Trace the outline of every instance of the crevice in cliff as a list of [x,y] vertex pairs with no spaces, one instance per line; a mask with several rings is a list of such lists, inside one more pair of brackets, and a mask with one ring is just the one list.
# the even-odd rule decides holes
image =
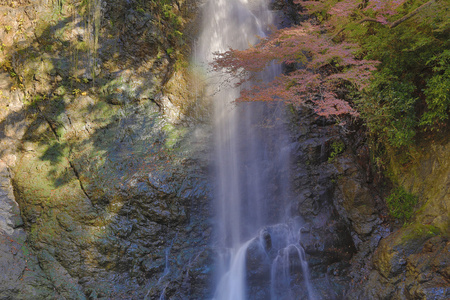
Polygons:
[[60,140],[56,130],[56,127],[55,129],[52,123],[42,111],[39,107],[37,108],[42,117],[43,117],[49,126],[50,129],[54,135],[57,141],[59,141]]
[[67,160],[75,175],[79,183],[80,187],[84,194],[90,202],[93,207],[93,203],[85,188],[82,183],[82,181],[78,172],[73,163],[67,158]]
[[[74,165],[67,156],[66,159],[79,183],[81,189],[83,193],[90,202],[92,204],[93,203],[85,188],[82,183],[80,176],[80,175]],[[39,111],[49,126],[49,127],[53,133],[57,141],[59,141],[60,140],[58,135],[56,129],[52,123],[45,115],[39,107],[38,109]],[[71,123],[70,118],[69,121]]]

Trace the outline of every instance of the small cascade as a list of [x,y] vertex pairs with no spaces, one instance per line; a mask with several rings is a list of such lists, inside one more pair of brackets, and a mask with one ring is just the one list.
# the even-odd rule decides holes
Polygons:
[[159,298],[159,300],[164,300],[165,298],[165,293],[168,286],[168,283],[164,288]]
[[[165,250],[165,266],[164,270],[163,275],[159,278],[158,283],[167,275],[170,273],[170,268],[169,257],[172,246],[178,235],[178,232],[170,244]],[[161,296],[162,297],[163,297],[165,289],[164,290]]]
[[215,299],[220,300],[230,299],[241,300],[246,300],[246,295],[245,291],[246,287],[245,285],[246,267],[246,258],[248,246],[250,245],[251,241],[248,241],[243,245],[239,248],[236,254],[232,254],[232,259],[231,266],[228,272],[224,275],[219,283],[218,287],[216,291]]
[[[206,97],[210,97],[214,107],[214,162],[216,219],[217,223],[215,233],[218,256],[217,263],[217,287],[213,300],[278,299],[295,299],[296,292],[289,293],[293,287],[305,290],[301,293],[308,298],[313,299],[304,252],[299,243],[299,222],[292,220],[289,215],[290,185],[290,150],[288,144],[288,136],[283,122],[285,109],[282,104],[270,103],[233,103],[239,96],[241,89],[250,87],[252,83],[240,88],[234,87],[237,81],[220,72],[209,72],[204,75],[208,79]],[[207,65],[214,59],[213,53],[226,51],[230,48],[237,49],[244,49],[258,41],[258,36],[265,36],[272,24],[272,13],[268,10],[266,0],[210,0],[204,4],[203,11],[204,20],[202,32],[195,50],[195,64],[207,69]],[[274,66],[257,75],[263,80],[270,80],[280,73],[280,67]]]
[[[177,239],[178,233],[177,233],[174,238],[164,251],[165,259],[164,271],[160,278],[158,280],[156,285],[160,285],[166,278],[170,273],[170,263],[169,258],[171,249],[176,239]],[[158,299],[160,300],[164,300],[165,298],[166,290],[170,283],[170,280],[164,287]],[[144,298],[144,300],[150,299],[149,298],[153,288],[149,287],[148,291]]]
[[[291,284],[296,284],[307,290],[306,291],[307,298],[311,300],[315,299],[313,290],[309,278],[308,264],[305,257],[305,251],[300,245],[300,235],[296,235],[291,232],[289,232],[285,239],[284,247],[278,250],[277,256],[273,260],[271,268],[271,299],[297,299],[291,288]],[[298,284],[302,282],[303,280],[303,284]]]
[[167,276],[165,275],[169,274],[170,270],[169,259],[170,248],[166,248],[165,251],[165,266],[164,271],[162,277]]

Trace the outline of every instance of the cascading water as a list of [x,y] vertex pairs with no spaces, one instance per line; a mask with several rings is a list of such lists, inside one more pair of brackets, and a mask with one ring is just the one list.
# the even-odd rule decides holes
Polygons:
[[[215,195],[218,222],[216,228],[218,251],[218,284],[214,298],[216,300],[269,299],[298,299],[290,288],[295,285],[301,286],[309,299],[313,299],[304,252],[299,243],[300,222],[291,220],[288,215],[289,191],[289,149],[287,145],[287,138],[281,121],[283,106],[275,104],[255,103],[242,103],[236,106],[233,102],[239,95],[240,89],[233,86],[233,80],[220,73],[216,72],[208,75],[208,94],[213,98],[214,112],[215,174],[216,178]],[[211,0],[206,3],[203,11],[204,19],[203,30],[199,40],[196,60],[198,64],[212,62],[214,52],[223,52],[229,49],[244,49],[258,41],[257,36],[264,36],[273,21],[266,0]],[[260,74],[261,78],[269,79],[279,73],[274,66],[264,74]]]

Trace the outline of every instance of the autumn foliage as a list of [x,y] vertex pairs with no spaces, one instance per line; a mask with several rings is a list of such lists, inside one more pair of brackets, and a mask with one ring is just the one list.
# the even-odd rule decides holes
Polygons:
[[321,115],[333,115],[346,114],[357,115],[356,111],[345,101],[339,98],[335,92],[338,86],[346,82],[350,83],[356,88],[360,89],[365,86],[377,62],[372,60],[356,59],[353,54],[358,45],[343,42],[338,44],[323,36],[317,34],[317,27],[306,22],[301,25],[274,32],[255,46],[243,51],[230,50],[224,53],[218,53],[214,65],[215,69],[223,69],[227,72],[242,79],[241,82],[252,79],[257,79],[257,75],[273,62],[288,66],[295,65],[294,70],[286,74],[282,74],[270,83],[263,83],[243,91],[240,100],[245,101],[258,101],[281,100],[292,103],[311,102],[315,104],[316,112]]
[[[224,53],[218,53],[213,66],[216,70],[222,70],[240,79],[238,84],[251,80],[257,80],[260,72],[275,62],[285,67],[285,71],[271,82],[262,82],[244,90],[237,101],[284,101],[295,104],[311,105],[318,115],[329,116],[349,115],[354,116],[361,115],[372,130],[377,132],[392,143],[404,144],[410,141],[419,126],[433,127],[438,123],[431,121],[437,118],[441,124],[447,120],[450,106],[450,96],[444,85],[450,82],[448,68],[449,34],[450,22],[449,3],[445,0],[328,0],[308,1],[294,0],[294,3],[301,5],[307,21],[293,27],[277,30],[249,49],[241,51],[231,49]],[[350,93],[354,101],[348,102]]]

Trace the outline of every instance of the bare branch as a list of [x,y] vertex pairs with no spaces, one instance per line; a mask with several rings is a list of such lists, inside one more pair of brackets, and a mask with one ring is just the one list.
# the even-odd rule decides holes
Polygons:
[[422,10],[428,7],[434,3],[438,1],[439,0],[430,0],[413,11],[396,21],[388,25],[390,26],[388,27],[393,28],[397,26],[405,21],[409,19],[415,15]]
[[[356,24],[361,24],[366,22],[370,22],[379,23],[385,25],[386,25],[390,28],[394,28],[411,18],[417,14],[424,9],[430,6],[440,0],[430,0],[406,15],[399,19],[394,22],[390,22],[386,23],[376,19],[372,18],[365,18],[355,23]],[[331,37],[331,41],[332,40],[345,30],[348,24],[347,24]]]

